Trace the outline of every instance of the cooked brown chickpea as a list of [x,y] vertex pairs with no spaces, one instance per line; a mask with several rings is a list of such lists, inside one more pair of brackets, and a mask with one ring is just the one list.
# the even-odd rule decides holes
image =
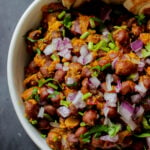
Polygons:
[[87,132],[87,128],[85,127],[80,127],[76,130],[75,135],[77,137],[81,137],[79,136]]
[[28,119],[33,119],[33,120],[37,119],[37,115],[39,111],[39,107],[37,102],[33,99],[31,99],[25,102],[25,113]]
[[40,119],[42,120],[38,120],[38,128],[41,130],[49,130],[50,128],[49,121],[45,119]]
[[117,113],[117,108],[115,107],[109,107],[108,116],[109,118],[113,118],[116,117]]
[[126,81],[122,82],[121,90],[121,94],[123,95],[127,95],[126,94],[134,92],[135,83],[131,81]]
[[115,66],[115,73],[118,75],[129,75],[135,72],[137,68],[137,66],[130,61],[126,60],[121,60],[117,61],[117,62]]
[[54,79],[60,82],[62,82],[63,81],[66,74],[66,72],[62,70],[59,70],[55,72]]
[[82,118],[85,123],[91,126],[95,125],[95,123],[97,119],[97,112],[94,110],[89,110],[85,112],[84,113],[83,118]]
[[56,114],[56,108],[54,106],[50,105],[46,105],[45,107],[44,105],[44,109],[45,113],[46,113],[53,116],[54,115]]

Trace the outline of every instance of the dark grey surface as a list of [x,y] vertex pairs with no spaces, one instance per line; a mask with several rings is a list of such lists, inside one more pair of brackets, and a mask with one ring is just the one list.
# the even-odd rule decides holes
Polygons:
[[6,71],[7,59],[8,49],[12,34],[17,23],[22,14],[29,5],[33,0],[0,0],[0,150],[37,150],[39,149],[35,146],[22,127],[17,117],[11,102],[8,89]]

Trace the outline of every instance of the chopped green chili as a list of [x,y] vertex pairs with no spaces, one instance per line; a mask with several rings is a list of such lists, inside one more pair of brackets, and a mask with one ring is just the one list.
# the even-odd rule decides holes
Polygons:
[[116,47],[115,44],[116,43],[110,42],[108,45],[112,50]]
[[59,102],[61,103],[59,104],[64,106],[69,107],[69,106],[71,102],[70,101],[62,100]]
[[93,18],[90,18],[90,24],[91,28],[95,28],[96,26],[94,21]]
[[89,42],[88,45],[88,49],[91,50],[92,50],[94,46],[93,42]]
[[38,47],[36,50],[36,51],[38,55],[41,55],[41,51]]
[[92,93],[89,92],[87,93],[83,95],[82,94],[82,99],[85,100],[92,96]]
[[86,123],[85,122],[81,122],[80,125],[81,127],[86,126]]
[[66,28],[70,29],[72,25],[71,19],[71,15],[67,15],[64,19],[62,23],[63,23]]
[[58,16],[58,19],[61,19],[66,15],[66,11],[62,11]]
[[30,121],[32,125],[35,125],[39,122],[37,120],[34,120]]
[[142,133],[138,135],[133,135],[136,137],[141,138],[150,137],[150,132],[148,133],[149,132],[145,133]]
[[52,83],[48,83],[48,86],[56,90],[58,89],[58,85],[57,87],[56,85]]
[[45,118],[50,121],[53,121],[52,117],[48,114],[46,113],[44,113],[44,118]]
[[79,115],[83,116],[85,114],[82,112],[78,112]]
[[80,37],[80,39],[84,39],[88,37],[90,33],[88,32],[84,32]]
[[33,43],[37,42],[39,40],[30,39],[32,38],[27,37],[27,40]]
[[53,61],[58,60],[59,60],[59,59],[58,55],[54,54],[53,55],[52,53],[51,58]]

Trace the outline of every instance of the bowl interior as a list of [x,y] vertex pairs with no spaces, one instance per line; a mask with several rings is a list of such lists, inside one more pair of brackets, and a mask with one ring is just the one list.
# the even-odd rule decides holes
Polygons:
[[7,73],[9,89],[12,101],[13,104],[18,117],[20,121],[27,133],[35,143],[40,149],[49,150],[50,150],[45,141],[45,139],[41,138],[40,134],[39,133],[28,121],[25,117],[24,114],[24,108],[22,100],[20,96],[24,88],[22,82],[23,84],[24,74],[24,67],[26,66],[29,57],[26,51],[26,47],[24,37],[27,31],[34,28],[38,26],[40,22],[42,16],[41,9],[42,6],[49,3],[59,1],[55,0],[35,0],[28,8],[23,15],[19,21],[14,32],[11,42],[9,50],[7,66]]

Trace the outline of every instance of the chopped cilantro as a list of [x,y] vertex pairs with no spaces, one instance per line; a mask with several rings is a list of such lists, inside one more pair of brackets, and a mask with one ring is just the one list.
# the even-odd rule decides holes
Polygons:
[[55,92],[51,94],[47,97],[50,98],[54,98],[57,94],[58,96],[60,92],[56,91],[53,91]]
[[27,40],[33,43],[37,42],[39,40],[30,39],[32,38],[27,37]]
[[39,55],[41,55],[41,51],[38,47],[36,50],[36,53]]
[[145,49],[142,49],[142,56],[145,58],[150,56],[150,43],[148,43],[145,47]]
[[118,132],[119,130],[120,132],[121,126],[120,124],[113,124],[109,126],[108,133],[111,137],[116,135]]
[[48,114],[46,113],[44,113],[44,118],[45,118],[50,121],[53,121],[52,117]]
[[56,85],[52,83],[48,83],[48,86],[56,90],[58,89],[58,85],[57,87]]
[[45,134],[40,134],[42,138],[46,138],[48,136]]
[[145,15],[143,14],[138,14],[140,15],[136,15],[135,18],[136,18],[139,25],[143,25],[141,24],[145,23]]

